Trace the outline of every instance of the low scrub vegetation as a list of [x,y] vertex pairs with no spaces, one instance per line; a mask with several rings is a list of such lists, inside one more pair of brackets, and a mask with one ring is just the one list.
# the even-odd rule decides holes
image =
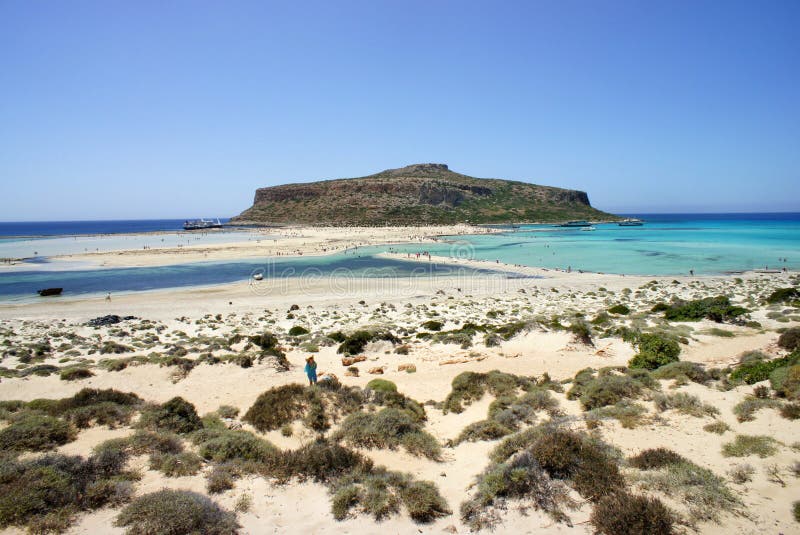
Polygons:
[[679,360],[680,347],[677,341],[669,337],[660,334],[652,333],[642,333],[634,338],[634,344],[638,352],[628,363],[629,367],[634,368],[642,368],[650,370],[654,370]]
[[732,321],[749,312],[743,307],[732,305],[728,297],[724,296],[718,296],[689,301],[680,301],[669,306],[664,312],[664,316],[667,320],[674,321],[698,321],[704,319],[708,319],[719,323]]
[[166,489],[138,497],[123,509],[116,519],[115,525],[126,528],[127,535],[145,535],[156,534],[189,535],[197,533],[212,535],[229,535],[238,533],[240,527],[233,512],[227,511],[204,495],[188,491]]
[[753,455],[764,458],[774,455],[777,451],[777,441],[771,437],[762,435],[736,435],[735,439],[731,442],[724,444],[722,450],[723,455],[727,457],[743,457]]
[[116,506],[128,501],[132,493],[131,479],[133,475],[122,472],[122,463],[117,459],[107,455],[96,455],[88,459],[52,454],[22,461],[5,460],[0,468],[0,527],[16,526],[25,527],[34,533],[63,532],[71,525],[78,511],[95,509],[108,505]]

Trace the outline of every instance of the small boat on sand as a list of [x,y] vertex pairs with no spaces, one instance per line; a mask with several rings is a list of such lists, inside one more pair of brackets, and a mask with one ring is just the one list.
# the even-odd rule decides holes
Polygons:
[[261,273],[256,273],[252,275],[252,278],[257,281],[259,281],[263,279],[263,274]]
[[56,296],[61,294],[63,290],[63,288],[58,287],[60,288],[47,288],[38,290],[37,293],[41,296]]

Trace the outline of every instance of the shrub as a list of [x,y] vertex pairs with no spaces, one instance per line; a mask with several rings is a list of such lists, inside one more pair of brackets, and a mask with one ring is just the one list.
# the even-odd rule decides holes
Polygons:
[[639,352],[630,360],[628,364],[630,368],[642,368],[650,370],[654,370],[669,363],[678,361],[678,356],[680,353],[680,347],[676,341],[658,334],[652,333],[643,333],[638,336],[636,340],[636,345]]
[[201,442],[199,452],[203,458],[219,463],[230,461],[251,461],[259,463],[269,462],[278,453],[278,449],[270,443],[257,437],[249,432],[241,430],[230,431],[226,430],[217,436]]
[[234,481],[239,476],[239,472],[232,462],[223,464],[215,465],[211,472],[209,472],[206,482],[206,488],[209,493],[214,494],[221,493],[227,490],[234,488]]
[[276,349],[278,345],[279,341],[277,337],[270,332],[265,332],[259,335],[253,335],[248,337],[248,340],[259,347],[263,350],[267,350]]
[[630,312],[630,308],[623,304],[617,304],[608,309],[608,313],[618,315],[628,315]]
[[736,415],[739,422],[753,421],[755,418],[755,413],[763,408],[781,408],[781,403],[774,399],[754,397],[748,397],[735,405],[732,412]]
[[727,457],[742,457],[752,455],[756,455],[761,458],[765,458],[775,454],[777,452],[776,441],[772,437],[761,435],[736,435],[734,441],[724,444],[722,450],[723,455]]
[[267,469],[267,473],[272,476],[284,481],[296,476],[301,481],[308,479],[321,483],[328,482],[349,473],[364,469],[369,470],[373,463],[361,455],[338,444],[330,442],[324,439],[319,439],[296,450],[280,452],[273,460]]
[[728,473],[732,480],[733,481],[738,484],[743,484],[752,480],[752,477],[755,472],[755,470],[751,465],[747,464],[740,464],[742,465],[737,465],[731,468]]
[[303,400],[306,388],[298,384],[290,384],[270,389],[258,396],[254,404],[245,414],[242,419],[246,422],[250,423],[258,430],[262,432],[274,430],[301,417],[303,413]]
[[452,514],[444,498],[442,498],[434,484],[426,481],[413,481],[400,488],[400,495],[406,507],[410,517],[415,521],[423,523],[430,522],[439,517]]
[[70,457],[62,455],[47,455],[39,458],[22,461],[6,461],[0,468],[0,527],[27,524],[31,532],[65,531],[76,511],[82,509],[94,509],[107,504],[117,505],[127,500],[131,492],[130,484],[123,481],[115,481],[103,478],[118,475],[117,470],[107,473],[97,469],[98,463],[93,459],[87,461],[79,457]]
[[393,344],[397,344],[403,341],[389,331],[374,331],[359,330],[344,339],[337,350],[338,353],[346,353],[352,355],[361,354],[368,343],[378,340],[390,341]]
[[200,469],[202,465],[202,459],[194,453],[186,452],[175,454],[171,453],[163,454],[155,454],[150,456],[150,469],[159,471],[163,473],[168,477],[177,477],[195,475]]
[[180,439],[177,435],[166,432],[153,432],[140,430],[126,440],[133,454],[176,453],[183,451],[183,446]]
[[671,305],[665,312],[665,319],[672,321],[698,321],[702,319],[708,319],[717,322],[729,321],[748,312],[746,309],[738,306],[731,305],[729,298],[725,296],[718,296],[685,302],[681,302]]
[[665,380],[671,379],[682,380],[686,380],[701,384],[707,384],[711,379],[710,374],[699,364],[686,361],[675,361],[659,367],[652,372],[652,377],[656,379]]
[[627,375],[603,375],[589,382],[580,397],[580,401],[585,411],[609,405],[613,405],[625,398],[633,398],[638,396],[641,391],[641,384]]
[[488,420],[482,420],[471,424],[464,428],[454,441],[454,445],[467,441],[472,442],[498,439],[513,432],[513,430],[501,424],[494,420],[490,419]]
[[461,520],[474,531],[486,528],[492,529],[498,520],[494,509],[505,509],[507,499],[525,499],[530,501],[535,508],[544,511],[556,521],[569,521],[562,509],[563,506],[573,506],[563,482],[552,480],[529,452],[522,452],[505,462],[492,464],[479,475],[476,483],[477,491],[474,497],[461,505]]
[[551,477],[559,479],[571,479],[575,490],[585,497],[594,501],[606,494],[624,489],[624,480],[619,472],[617,465],[596,445],[580,434],[571,431],[555,430],[552,434],[540,436],[533,444],[529,450],[532,456]]
[[768,304],[774,304],[786,302],[792,302],[800,299],[800,290],[791,287],[789,288],[780,288],[773,291],[767,299]]
[[[360,412],[349,415],[342,423],[340,428],[334,436],[334,440],[343,440],[350,445],[367,448],[385,448],[394,449],[403,443],[404,437],[409,434],[424,433],[418,422],[405,412],[394,408],[385,408],[376,413],[368,413]],[[422,453],[429,458],[437,458],[439,454],[438,447],[435,451],[411,452],[409,453]]]
[[594,343],[592,339],[592,330],[588,323],[584,321],[575,321],[566,329],[573,334],[575,341],[590,346],[594,346]]
[[705,521],[718,521],[719,511],[730,511],[738,507],[741,503],[726,485],[724,480],[709,470],[696,465],[688,461],[669,464],[659,470],[648,470],[637,477],[640,486],[647,490],[655,490],[682,502],[687,506],[690,522]]
[[430,320],[422,323],[422,328],[432,331],[440,331],[443,327],[443,323],[439,321],[434,320]]
[[669,535],[673,533],[674,514],[658,499],[649,497],[620,493],[602,497],[593,510],[590,521],[598,534],[607,535],[638,535],[642,534],[655,535]]
[[288,332],[289,336],[299,336],[307,334],[309,334],[309,330],[301,326],[295,326],[291,327]]
[[143,412],[140,422],[141,427],[159,430],[165,430],[181,434],[195,431],[203,427],[201,420],[192,404],[180,397],[175,397],[159,406],[155,407]]
[[644,416],[647,412],[647,409],[641,405],[626,399],[622,399],[613,405],[601,407],[593,410],[587,415],[587,422],[595,421],[604,418],[612,418],[617,419],[624,428],[632,429],[644,422]]
[[[749,362],[745,362],[736,367],[729,377],[732,382],[743,382],[751,385],[769,379],[771,374],[778,369],[784,367],[797,365],[800,361],[800,351],[795,351],[788,356],[770,360],[757,360]],[[798,368],[798,376],[800,379],[800,368]]]
[[652,449],[648,449],[629,459],[629,463],[634,467],[641,470],[659,469],[666,466],[686,461],[685,458],[671,450],[664,448],[656,448]]
[[704,403],[696,396],[681,392],[671,394],[655,394],[654,401],[656,406],[660,411],[664,411],[674,409],[681,413],[696,417],[712,416],[719,414],[719,410],[711,405]]
[[216,411],[217,415],[221,418],[229,419],[233,419],[237,417],[240,411],[237,407],[226,405],[222,405]]
[[719,420],[715,420],[715,421],[705,425],[703,428],[705,431],[710,432],[717,434],[723,434],[731,428],[724,422]]
[[71,368],[66,370],[61,371],[60,375],[60,379],[66,381],[70,381],[83,379],[95,376],[93,372],[87,368]]
[[780,412],[781,416],[787,419],[791,420],[795,420],[800,419],[800,403],[787,403],[781,407]]
[[793,514],[795,521],[800,522],[800,501],[795,501],[792,506]]
[[487,390],[493,395],[498,396],[514,393],[519,388],[531,382],[522,378],[495,370],[486,373],[464,372],[456,376],[451,383],[451,391],[443,403],[443,412],[461,413],[464,409],[463,405],[481,399]]
[[393,392],[393,393],[397,392],[397,388],[396,384],[390,381],[383,379],[374,379],[369,381],[365,388],[378,392],[386,393]]
[[7,427],[0,431],[0,450],[11,451],[42,451],[52,449],[75,439],[76,433],[70,424],[62,420],[50,416],[33,413],[29,413],[18,418]]
[[115,521],[116,526],[127,527],[126,534],[131,535],[148,535],[154,533],[167,533],[177,535],[200,533],[211,535],[226,535],[238,533],[239,526],[234,513],[225,510],[205,496],[189,491],[169,490],[165,489],[139,497],[123,509]]
[[426,523],[442,516],[451,514],[446,502],[441,496],[433,483],[413,480],[410,476],[378,468],[365,471],[358,471],[342,478],[333,488],[333,512],[336,519],[344,519],[352,509],[358,509],[373,516],[377,521],[399,511],[401,504],[405,506],[412,519],[417,522]]

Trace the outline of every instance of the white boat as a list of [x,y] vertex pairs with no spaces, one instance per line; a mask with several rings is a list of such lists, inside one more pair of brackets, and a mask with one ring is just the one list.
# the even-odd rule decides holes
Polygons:
[[642,226],[644,223],[644,221],[640,219],[632,218],[628,218],[618,223],[619,226]]
[[587,227],[583,227],[579,230],[584,231],[594,231],[597,229],[593,226],[589,226]]
[[256,273],[252,275],[252,277],[253,279],[259,281],[263,279],[263,274],[261,273]]

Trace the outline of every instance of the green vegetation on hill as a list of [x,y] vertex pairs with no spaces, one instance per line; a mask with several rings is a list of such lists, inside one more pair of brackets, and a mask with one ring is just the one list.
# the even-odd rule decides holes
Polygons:
[[253,206],[230,221],[235,224],[248,223],[263,224],[366,225],[403,225],[468,223],[483,224],[522,222],[555,222],[579,219],[590,220],[617,220],[616,216],[597,210],[591,206],[585,192],[507,180],[474,178],[451,171],[443,164],[417,164],[398,169],[388,170],[366,177],[283,185],[257,189]]

